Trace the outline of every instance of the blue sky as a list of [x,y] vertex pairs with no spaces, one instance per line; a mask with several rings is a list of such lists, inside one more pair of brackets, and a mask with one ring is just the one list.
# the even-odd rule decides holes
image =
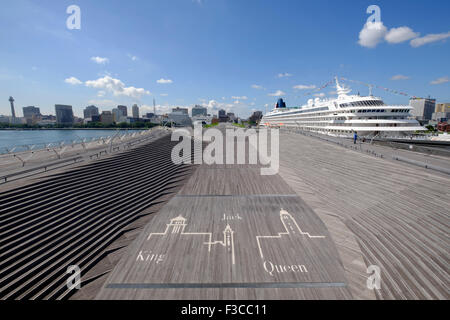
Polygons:
[[[83,0],[39,0],[17,0],[0,3],[0,38],[2,45],[0,52],[0,114],[10,114],[8,98],[11,94],[16,99],[16,112],[22,116],[22,106],[37,105],[44,114],[54,113],[54,104],[73,104],[75,114],[81,117],[84,106],[95,104],[102,110],[109,110],[120,104],[130,105],[136,102],[149,112],[155,97],[159,112],[169,111],[172,106],[208,105],[211,112],[224,108],[246,118],[254,110],[265,110],[266,106],[272,107],[280,94],[290,107],[306,103],[308,90],[302,87],[321,86],[336,75],[374,84],[418,96],[431,96],[441,101],[450,102],[450,58],[450,24],[448,18],[450,2],[446,0],[421,1],[417,0],[364,1],[238,0]],[[381,34],[362,31],[369,16],[365,10],[374,3],[381,8]],[[66,29],[67,7],[74,4],[81,8],[81,30]],[[374,90],[374,94],[382,97],[389,103],[408,104],[407,97]],[[354,92],[368,93],[367,87],[350,84]],[[316,92],[332,96],[333,87]]]

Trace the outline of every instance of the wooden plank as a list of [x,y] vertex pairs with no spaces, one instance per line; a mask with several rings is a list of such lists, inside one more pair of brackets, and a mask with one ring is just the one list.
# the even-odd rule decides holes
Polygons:
[[348,299],[353,297],[348,287],[343,266],[330,233],[316,214],[286,183],[279,175],[260,176],[259,166],[251,165],[201,165],[180,192],[156,214],[114,269],[96,299]]
[[[359,245],[364,259],[367,265],[379,265],[381,269],[381,289],[378,293],[378,298],[393,299],[449,299],[449,262],[450,190],[450,176],[402,163],[397,163],[348,150],[334,144],[295,134],[282,134],[280,149],[280,174],[285,180],[321,217],[335,240],[345,268],[345,272],[350,284],[357,275],[357,271],[350,268],[352,257],[345,255],[345,249],[339,239],[350,230]],[[339,227],[327,216],[335,216],[344,223]]]

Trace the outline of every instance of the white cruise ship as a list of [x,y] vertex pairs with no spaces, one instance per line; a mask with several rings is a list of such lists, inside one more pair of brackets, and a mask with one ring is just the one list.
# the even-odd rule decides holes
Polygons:
[[413,108],[407,105],[387,105],[379,98],[372,96],[349,95],[351,90],[340,85],[336,76],[336,90],[338,97],[335,99],[321,99],[317,98],[308,100],[308,104],[301,107],[286,108],[284,102],[280,99],[274,110],[263,116],[260,125],[271,127],[288,127],[325,134],[333,136],[348,137],[352,137],[355,131],[359,136],[372,137],[393,137],[406,136],[417,131],[425,131],[426,129],[416,120],[411,118],[410,110]]

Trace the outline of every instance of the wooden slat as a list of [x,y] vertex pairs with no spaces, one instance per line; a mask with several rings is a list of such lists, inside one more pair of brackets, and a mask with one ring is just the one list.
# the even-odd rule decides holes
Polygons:
[[[329,229],[334,239],[338,239],[350,230],[359,245],[364,259],[368,265],[379,265],[381,269],[381,289],[378,293],[378,298],[391,299],[449,299],[449,265],[450,187],[450,179],[448,175],[430,171],[410,165],[377,158],[355,151],[351,151],[335,144],[297,134],[282,134],[280,150],[280,174],[291,187],[318,213]],[[342,253],[346,250],[339,241],[335,240],[345,266],[351,264],[351,258]],[[343,224],[337,228],[328,218],[328,214],[337,217]],[[349,280],[357,276],[354,271],[346,267],[346,275]],[[415,159],[421,156],[414,154]]]
[[[178,194],[157,213],[131,246],[112,272],[98,295],[97,299],[348,299],[352,297],[340,258],[328,230],[315,213],[286,183],[279,175],[261,176],[259,165],[209,165],[203,164],[196,171]],[[296,268],[270,275],[264,267],[264,263],[284,266],[303,265],[308,272],[295,272]],[[234,246],[224,246],[224,233],[228,223],[233,231]],[[141,261],[142,252],[164,256],[158,264],[153,261]],[[187,219],[181,230],[169,225],[171,220],[179,216]],[[283,223],[280,214],[282,209],[290,213],[292,230]],[[213,243],[210,250],[207,244],[211,239]],[[235,217],[227,221],[223,217]]]

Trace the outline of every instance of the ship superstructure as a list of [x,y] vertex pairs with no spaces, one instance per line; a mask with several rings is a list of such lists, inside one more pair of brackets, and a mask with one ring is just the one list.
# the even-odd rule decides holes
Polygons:
[[384,103],[382,99],[374,96],[370,92],[369,96],[350,95],[351,89],[340,84],[336,76],[336,88],[337,98],[333,99],[323,99],[317,98],[308,100],[307,105],[292,108],[280,107],[279,102],[272,111],[267,113],[261,120],[261,125],[272,127],[288,127],[325,134],[333,136],[352,136],[356,131],[358,135],[370,137],[376,136],[380,137],[401,136],[409,135],[417,131],[425,131],[426,129],[416,120],[411,118],[410,112],[413,107],[406,105],[388,105]]

